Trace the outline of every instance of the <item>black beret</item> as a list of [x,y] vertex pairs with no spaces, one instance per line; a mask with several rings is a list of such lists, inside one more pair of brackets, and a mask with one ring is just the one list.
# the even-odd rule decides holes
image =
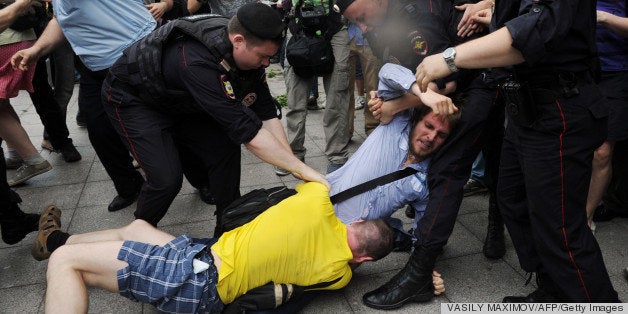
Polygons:
[[285,26],[279,13],[274,9],[267,5],[257,2],[246,4],[236,11],[238,20],[243,27],[252,34],[262,39],[274,40],[283,38],[285,35]]
[[336,0],[335,3],[335,5],[333,7],[334,11],[338,13],[343,14],[345,11],[355,0]]

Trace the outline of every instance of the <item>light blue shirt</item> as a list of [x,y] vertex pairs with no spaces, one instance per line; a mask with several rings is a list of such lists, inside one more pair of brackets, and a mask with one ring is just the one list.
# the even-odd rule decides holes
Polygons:
[[122,51],[138,40],[144,37],[155,29],[156,22],[141,0],[85,0],[75,1],[53,0],[53,5],[56,18],[65,36],[71,45],[74,51],[86,66],[93,71],[97,71],[109,68],[122,55]]
[[414,73],[410,70],[400,65],[391,63],[387,63],[382,66],[379,73],[378,96],[384,100],[388,100],[400,97],[407,93],[410,93],[412,86],[416,81]]
[[[408,138],[411,127],[409,121],[413,110],[406,110],[396,115],[392,122],[386,125],[380,125],[369,135],[365,141],[341,168],[327,175],[327,179],[332,187],[329,195],[334,195],[351,187],[375,178],[401,169],[408,153]],[[417,212],[415,219],[415,224],[422,215],[427,204],[429,193],[426,178],[429,158],[421,162],[408,165],[419,171],[415,174],[401,179],[356,196],[334,205],[336,215],[343,223],[347,224],[361,219],[370,220],[389,217],[398,209],[408,204],[412,204]]]

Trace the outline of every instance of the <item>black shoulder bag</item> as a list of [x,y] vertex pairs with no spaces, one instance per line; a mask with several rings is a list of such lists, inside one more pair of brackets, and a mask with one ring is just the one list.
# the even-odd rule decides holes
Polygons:
[[[328,27],[328,17],[323,6],[303,5],[304,0],[300,0],[294,10],[294,16],[290,24],[290,28],[292,35],[286,46],[286,57],[289,63],[293,68],[296,74],[303,78],[308,78],[325,75],[331,73],[333,69],[335,61],[332,47],[330,41],[335,32]],[[332,12],[331,5],[331,1],[329,1],[329,12]]]

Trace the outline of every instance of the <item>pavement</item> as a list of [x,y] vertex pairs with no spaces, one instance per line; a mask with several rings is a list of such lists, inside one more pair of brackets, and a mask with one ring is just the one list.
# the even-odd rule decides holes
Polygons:
[[[446,293],[426,303],[406,305],[395,313],[440,313],[440,303],[463,302],[500,302],[504,295],[523,295],[535,290],[534,280],[526,287],[526,275],[520,268],[511,242],[507,237],[507,253],[502,259],[490,260],[483,256],[482,249],[487,223],[488,195],[480,194],[464,198],[452,235],[436,265],[436,269],[442,274],[446,284]],[[79,233],[124,226],[133,220],[134,205],[118,212],[110,213],[106,207],[116,194],[113,185],[90,145],[86,129],[77,126],[75,121],[78,91],[77,85],[69,105],[67,121],[71,136],[84,159],[75,163],[65,163],[59,154],[42,151],[42,155],[54,166],[52,170],[29,180],[26,184],[15,189],[23,199],[22,210],[29,213],[40,213],[48,203],[62,207],[62,229],[70,233]],[[0,313],[43,313],[47,262],[37,262],[30,256],[30,247],[37,233],[31,233],[20,243],[10,246],[0,242]],[[408,253],[393,253],[376,263],[367,263],[355,270],[354,277],[349,285],[342,290],[326,293],[317,298],[304,309],[303,313],[364,313],[379,312],[362,305],[361,298],[363,294],[382,285],[401,269],[408,259]],[[215,227],[214,207],[202,202],[194,188],[184,181],[183,187],[159,225],[163,230],[175,234],[187,232],[196,237],[209,237]],[[628,302],[628,282],[622,277],[622,269],[628,266],[628,219],[616,218],[612,221],[598,223],[595,236],[601,248],[610,278],[622,301]],[[275,175],[272,166],[263,162],[243,148],[242,161],[241,192],[245,193],[253,189],[281,185],[292,187],[301,182],[291,176],[279,177]],[[327,161],[324,154],[325,140],[322,124],[323,111],[309,111],[306,126],[306,163],[322,172],[326,171]],[[90,313],[155,313],[153,306],[133,302],[115,294],[96,289],[90,289]],[[23,92],[11,101],[34,145],[39,149],[42,138],[43,127],[27,94]],[[268,81],[274,96],[285,94],[283,76],[278,65],[270,65]],[[365,139],[363,113],[357,112],[355,116],[355,132],[349,147],[353,153]],[[410,229],[411,221],[400,210],[397,214]],[[319,81],[322,98],[325,94]]]

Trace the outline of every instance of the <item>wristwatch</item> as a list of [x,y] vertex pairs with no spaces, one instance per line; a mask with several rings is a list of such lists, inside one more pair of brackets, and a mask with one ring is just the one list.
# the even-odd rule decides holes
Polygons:
[[453,73],[458,72],[458,69],[455,64],[456,51],[454,47],[448,47],[443,53],[443,57],[450,71],[455,72]]

